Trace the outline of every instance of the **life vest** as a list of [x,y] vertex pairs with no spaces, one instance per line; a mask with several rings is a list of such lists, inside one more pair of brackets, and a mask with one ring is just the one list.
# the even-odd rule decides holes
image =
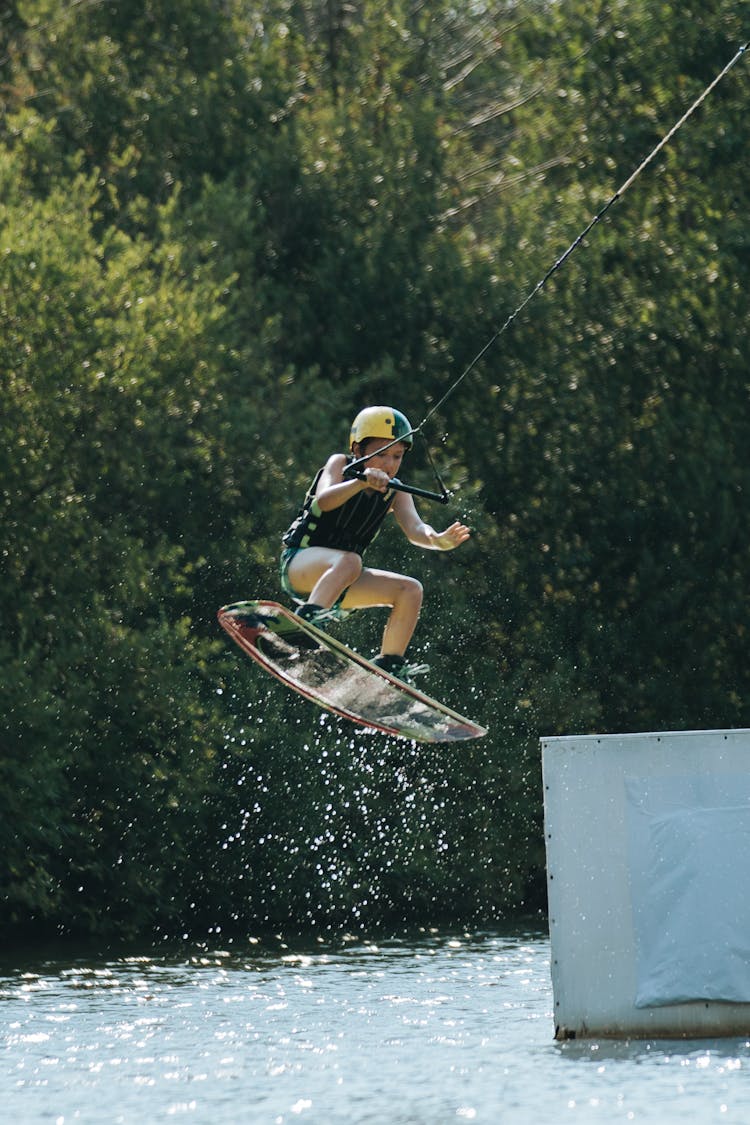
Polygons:
[[334,510],[321,511],[315,496],[316,490],[324,469],[320,469],[308,490],[299,513],[284,535],[283,542],[287,548],[301,548],[319,546],[362,554],[366,548],[375,538],[392,506],[395,496],[394,489],[383,493],[372,490],[362,490]]

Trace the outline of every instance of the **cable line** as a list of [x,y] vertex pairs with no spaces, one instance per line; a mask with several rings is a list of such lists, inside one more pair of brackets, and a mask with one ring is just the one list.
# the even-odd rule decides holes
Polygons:
[[[679,119],[604,205],[507,318],[500,328],[495,332],[417,426],[408,433],[413,436],[421,432],[426,424],[457,389],[481,360],[552,277],[583,242],[588,235],[658,154],[668,143],[748,49],[750,42],[742,44],[733,57],[706,87]],[[437,494],[414,489],[397,482],[397,487],[445,503],[450,495],[438,476],[442,492]],[[361,475],[360,469],[370,458],[366,455],[355,462],[348,470],[349,475]],[[377,452],[381,452],[403,439],[395,439]]]
[[669,142],[682,126],[744,54],[750,43],[745,43],[679,119],[580,233],[500,327],[481,349],[411,433],[417,434],[453,393],[536,295],[562,266],[587,236],[656,156]]

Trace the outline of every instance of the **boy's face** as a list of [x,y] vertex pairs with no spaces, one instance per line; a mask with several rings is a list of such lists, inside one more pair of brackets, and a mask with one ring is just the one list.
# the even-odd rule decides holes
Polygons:
[[368,455],[368,466],[382,470],[391,478],[397,476],[402,461],[407,448],[406,444],[400,441],[389,446],[388,439],[372,438],[359,444],[359,456]]

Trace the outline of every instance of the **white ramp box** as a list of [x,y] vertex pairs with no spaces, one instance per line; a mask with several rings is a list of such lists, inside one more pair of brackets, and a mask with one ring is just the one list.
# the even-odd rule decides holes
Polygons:
[[541,738],[551,947],[556,1037],[670,1038],[750,1035],[750,730],[746,729]]

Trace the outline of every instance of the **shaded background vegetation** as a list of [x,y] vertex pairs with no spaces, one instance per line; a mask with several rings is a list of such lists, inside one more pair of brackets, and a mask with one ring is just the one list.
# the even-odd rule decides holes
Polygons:
[[[431,691],[491,727],[488,739],[456,749],[415,748],[340,726],[265,679],[217,634],[215,608],[240,597],[275,596],[278,543],[315,468],[345,442],[352,414],[373,401],[391,401],[417,421],[743,42],[741,0],[690,5],[640,0],[524,0],[470,4],[392,0],[179,0],[9,0],[0,16],[0,501],[2,508],[0,810],[2,934],[77,933],[132,937],[280,927],[366,928],[446,921],[470,925],[544,909],[540,734],[750,725],[746,640],[750,618],[746,499],[750,485],[747,341],[749,276],[748,71],[744,59],[431,422],[424,435],[455,496],[434,522],[462,517],[475,529],[471,545],[445,556],[416,552],[389,528],[369,557],[420,576],[428,592],[415,650],[433,663]],[[376,611],[345,626],[345,637],[369,652],[383,623]],[[431,483],[423,449],[408,464],[414,482]]]

